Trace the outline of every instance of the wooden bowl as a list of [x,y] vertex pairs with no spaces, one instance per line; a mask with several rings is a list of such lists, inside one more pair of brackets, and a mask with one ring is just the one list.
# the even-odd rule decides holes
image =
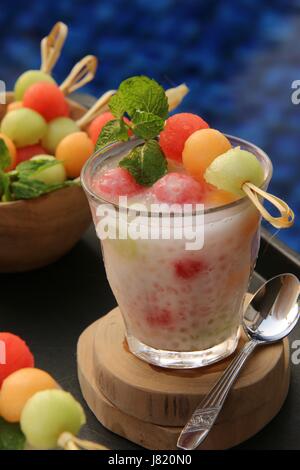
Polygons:
[[[79,240],[91,222],[91,214],[85,194],[81,187],[72,186],[67,188],[61,189],[35,199],[4,203],[0,203],[0,272],[9,272],[26,271],[45,266],[57,260],[71,249]],[[70,106],[70,116],[74,119],[78,119],[87,111],[83,107],[68,99]],[[0,105],[0,121],[6,110],[6,105]],[[13,100],[13,93],[7,92],[7,105]]]

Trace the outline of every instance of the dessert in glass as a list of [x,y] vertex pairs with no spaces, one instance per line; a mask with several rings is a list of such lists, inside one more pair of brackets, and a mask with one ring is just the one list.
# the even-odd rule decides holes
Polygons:
[[[260,214],[247,197],[224,205],[218,205],[212,201],[219,196],[212,191],[210,203],[204,214],[204,246],[198,250],[186,250],[186,239],[180,239],[121,239],[112,239],[108,238],[101,240],[102,249],[107,276],[123,316],[126,327],[126,334],[129,347],[132,352],[143,359],[160,366],[184,367],[197,367],[217,361],[232,353],[237,345],[244,296],[247,290],[250,275],[254,267],[259,245]],[[108,169],[117,168],[118,162],[134,143],[127,144],[116,144],[106,151],[96,153],[89,162],[83,174],[84,186],[87,192],[96,228],[101,220],[101,215],[97,216],[98,205],[114,202],[97,193],[96,183]],[[252,150],[262,162],[265,172],[265,185],[271,176],[271,164],[266,154],[251,144],[232,138],[231,142]],[[149,204],[149,195],[143,192],[128,198],[129,203],[143,202]]]
[[[246,180],[266,190],[272,173],[272,165],[267,155],[253,144],[233,136],[226,136],[211,128],[199,117],[189,113],[181,113],[168,118],[157,138],[148,143],[129,134],[127,142],[117,142],[99,149],[86,164],[82,173],[82,183],[89,201],[97,234],[100,238],[106,273],[124,321],[127,341],[130,351],[141,359],[158,366],[174,368],[191,368],[204,366],[220,360],[233,353],[238,343],[244,299],[258,253],[260,234],[260,212],[240,188]],[[186,227],[192,226],[195,239],[204,241],[191,247],[190,232],[177,232],[178,221]],[[161,168],[156,152],[159,147],[166,162],[164,170],[157,173],[157,168]],[[148,157],[153,148],[156,160]],[[172,214],[167,210],[173,203],[175,208]],[[159,231],[148,229],[159,224]],[[179,211],[182,206],[188,207],[188,211]],[[157,209],[157,202],[164,208]]]

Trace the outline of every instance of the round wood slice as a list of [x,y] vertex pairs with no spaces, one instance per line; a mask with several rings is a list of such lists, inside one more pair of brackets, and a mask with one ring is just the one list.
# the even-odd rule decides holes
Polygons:
[[[115,309],[93,324],[81,335],[78,345],[78,371],[82,392],[88,404],[98,419],[105,427],[122,436],[149,449],[175,449],[180,430],[196,406],[208,391],[230,361],[230,358],[214,365],[199,369],[186,371],[170,370],[154,367],[138,359],[129,352],[124,337],[124,327],[119,310]],[[254,435],[272,419],[280,409],[287,395],[289,384],[289,353],[288,340],[280,343],[258,349],[249,360],[229,396],[220,417],[201,448],[206,449],[223,449],[232,447]]]

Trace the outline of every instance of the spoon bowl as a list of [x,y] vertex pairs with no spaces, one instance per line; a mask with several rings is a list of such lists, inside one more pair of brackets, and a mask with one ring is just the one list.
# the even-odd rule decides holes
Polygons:
[[245,331],[248,337],[262,343],[271,343],[281,340],[289,334],[295,326],[298,320],[299,316],[297,300],[299,295],[299,281],[297,277],[289,273],[276,276],[271,279],[260,287],[252,298],[244,314],[243,325]]

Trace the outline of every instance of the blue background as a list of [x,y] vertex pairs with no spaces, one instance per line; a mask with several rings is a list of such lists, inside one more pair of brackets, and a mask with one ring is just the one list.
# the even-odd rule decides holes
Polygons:
[[[70,31],[62,56],[54,70],[54,75],[58,82],[62,81],[76,61],[89,52],[97,55],[101,62],[96,78],[85,90],[98,96],[108,89],[117,87],[120,81],[126,77],[137,74],[146,74],[158,80],[167,88],[185,81],[192,90],[179,110],[198,113],[208,121],[212,127],[247,139],[264,148],[271,158],[275,168],[270,190],[287,201],[298,214],[300,207],[300,187],[298,183],[300,164],[300,107],[291,103],[291,83],[300,77],[300,1],[276,0],[243,0],[231,1],[197,0],[124,0],[72,1],[34,0],[30,2],[1,0],[0,16],[1,56],[1,79],[6,81],[8,89],[12,88],[16,77],[28,68],[40,68],[39,40],[48,33],[55,22],[61,20],[68,24]],[[300,252],[300,217],[292,229],[279,231],[278,237]]]

